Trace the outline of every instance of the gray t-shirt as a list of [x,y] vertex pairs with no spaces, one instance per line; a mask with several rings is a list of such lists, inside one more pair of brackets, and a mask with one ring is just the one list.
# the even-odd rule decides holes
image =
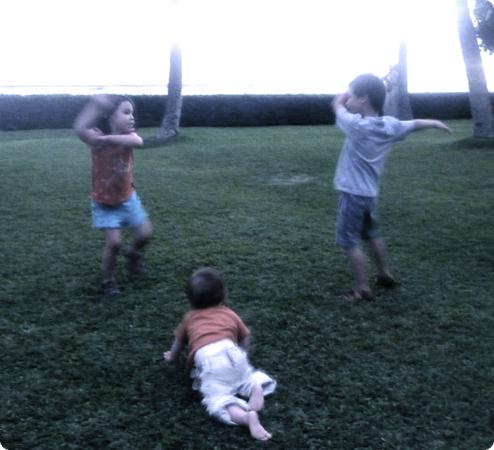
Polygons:
[[351,114],[346,108],[342,107],[337,110],[336,119],[336,124],[346,136],[339,158],[334,179],[334,186],[336,190],[356,195],[370,197],[377,197],[379,192],[379,180],[389,153],[391,151],[393,142],[403,139],[414,130],[414,121],[401,121],[391,116],[375,117],[363,117],[359,114]]

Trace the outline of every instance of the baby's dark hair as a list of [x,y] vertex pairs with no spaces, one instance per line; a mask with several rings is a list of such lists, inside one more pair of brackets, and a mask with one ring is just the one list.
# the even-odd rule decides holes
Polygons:
[[189,278],[186,287],[186,293],[191,305],[195,309],[202,309],[217,305],[226,301],[227,291],[222,274],[214,268],[207,267],[196,270]]
[[114,113],[118,108],[120,104],[126,101],[130,103],[135,111],[135,105],[133,101],[128,97],[124,95],[111,94],[107,96],[111,107],[105,110],[104,114],[98,119],[95,125],[105,134],[110,134],[111,130],[110,126],[109,119]]
[[382,79],[372,74],[363,74],[358,76],[350,83],[350,87],[356,97],[362,97],[367,96],[372,107],[380,115],[382,115],[382,111],[385,100],[386,91],[384,83]]

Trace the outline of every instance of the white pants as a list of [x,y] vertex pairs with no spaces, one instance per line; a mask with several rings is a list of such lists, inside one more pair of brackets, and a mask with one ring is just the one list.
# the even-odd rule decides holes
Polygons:
[[203,397],[202,403],[206,408],[208,413],[224,423],[235,425],[226,408],[231,405],[237,405],[246,411],[250,410],[248,403],[244,400],[236,396],[237,394],[246,398],[250,396],[252,389],[255,385],[261,386],[265,395],[271,394],[276,389],[276,381],[262,371],[256,370],[250,365],[245,351],[228,339],[224,339],[202,347],[196,353],[194,358],[195,366],[190,375],[194,380],[193,389],[200,391]]

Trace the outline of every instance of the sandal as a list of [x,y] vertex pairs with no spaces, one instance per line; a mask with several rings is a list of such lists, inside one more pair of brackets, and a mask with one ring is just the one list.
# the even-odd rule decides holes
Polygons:
[[373,300],[372,293],[370,290],[359,290],[353,289],[343,296],[343,300],[344,300],[349,303],[360,303],[366,301],[371,301]]
[[398,283],[396,281],[393,277],[389,276],[377,276],[376,280],[376,284],[377,286],[390,289],[396,287]]
[[103,295],[109,297],[113,297],[118,295],[121,293],[115,280],[110,280],[102,283],[101,288]]

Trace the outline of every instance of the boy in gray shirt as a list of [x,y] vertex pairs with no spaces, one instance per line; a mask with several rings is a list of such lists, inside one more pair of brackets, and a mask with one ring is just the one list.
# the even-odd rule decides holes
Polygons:
[[381,113],[385,98],[385,88],[381,79],[371,74],[362,74],[352,81],[347,92],[339,95],[333,100],[332,107],[336,117],[336,124],[346,136],[339,158],[334,179],[334,187],[340,193],[339,198],[337,221],[336,242],[346,252],[355,281],[354,288],[343,298],[350,302],[358,302],[372,299],[372,294],[367,277],[365,255],[360,245],[360,239],[368,241],[377,266],[377,284],[384,287],[393,287],[396,283],[391,273],[387,260],[386,248],[383,240],[379,236],[376,218],[380,178],[393,143],[404,138],[413,131],[430,128],[436,128],[447,132],[451,131],[443,122],[431,119],[421,119],[402,121],[390,116],[382,116]]

